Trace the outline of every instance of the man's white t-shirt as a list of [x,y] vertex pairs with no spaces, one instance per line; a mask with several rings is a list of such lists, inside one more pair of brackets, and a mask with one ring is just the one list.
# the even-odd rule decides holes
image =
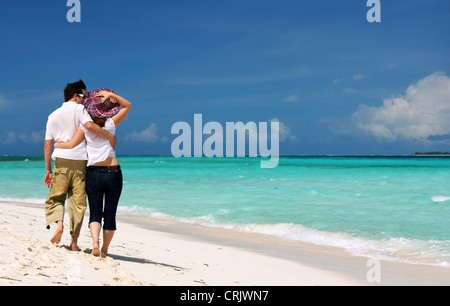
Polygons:
[[[61,142],[70,141],[74,136],[81,123],[83,125],[87,122],[92,120],[82,104],[78,104],[75,102],[69,101],[62,104],[62,106],[49,115],[46,128],[45,140],[53,140],[56,142]],[[55,148],[52,155],[52,159],[61,158],[75,160],[87,160],[86,142],[83,140],[79,145],[72,149],[61,149]]]

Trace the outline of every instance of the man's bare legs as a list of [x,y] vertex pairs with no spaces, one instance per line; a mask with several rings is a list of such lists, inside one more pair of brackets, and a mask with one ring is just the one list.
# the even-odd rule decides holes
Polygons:
[[[64,229],[63,220],[58,220],[57,223],[57,228],[54,235],[53,236],[50,241],[54,244],[59,244],[61,240],[62,235],[64,231]],[[71,236],[71,239],[70,250],[75,251],[81,251],[77,244],[78,237]]]
[[75,251],[80,251],[82,250],[78,247],[77,243],[78,237],[71,236],[71,239],[70,250]]
[[50,241],[54,244],[58,244],[60,243],[64,228],[62,220],[58,220],[57,223],[57,229],[54,235],[51,239]]

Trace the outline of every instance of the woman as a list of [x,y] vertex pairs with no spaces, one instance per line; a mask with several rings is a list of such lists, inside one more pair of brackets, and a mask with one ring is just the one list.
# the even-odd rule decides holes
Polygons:
[[[123,181],[122,172],[114,150],[109,141],[99,137],[80,126],[76,134],[70,142],[60,142],[55,144],[55,148],[69,149],[76,146],[86,137],[88,157],[86,180],[86,191],[88,199],[90,213],[89,226],[93,241],[92,255],[97,256],[106,256],[108,252],[108,248],[116,230],[116,213],[118,204],[122,189]],[[91,92],[85,101],[85,107],[94,122],[107,131],[115,135],[115,129],[125,118],[128,114],[132,105],[129,101],[107,89],[100,89]],[[100,252],[99,248],[99,239],[102,226],[102,216],[104,220],[103,229],[103,244]],[[119,112],[119,107],[117,103],[122,107]],[[105,202],[103,207],[103,197]]]

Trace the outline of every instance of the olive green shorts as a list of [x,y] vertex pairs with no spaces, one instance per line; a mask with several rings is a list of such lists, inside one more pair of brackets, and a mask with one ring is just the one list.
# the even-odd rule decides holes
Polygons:
[[86,165],[87,161],[79,160],[72,160],[56,158],[54,165],[52,181],[52,186],[45,202],[45,212],[48,229],[49,225],[60,220],[64,221],[64,212],[66,197],[69,216],[70,232],[71,236],[79,237],[82,224],[87,206],[86,201],[85,183],[86,173]]

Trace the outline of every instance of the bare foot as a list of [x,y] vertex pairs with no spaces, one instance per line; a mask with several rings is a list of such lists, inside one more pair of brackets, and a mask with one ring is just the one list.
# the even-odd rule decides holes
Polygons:
[[106,257],[108,252],[108,250],[103,248],[102,248],[101,252],[101,256],[104,257]]
[[58,227],[54,235],[51,239],[51,243],[55,244],[59,244],[61,240],[61,237],[63,233],[63,228],[58,226]]
[[96,256],[100,256],[100,252],[98,248],[93,248],[92,251],[92,255]]
[[76,245],[77,244],[72,243],[70,245],[70,249],[71,251],[75,251],[78,252],[82,250]]
[[70,245],[70,249],[71,251],[75,251],[78,252],[82,250],[78,247],[77,242],[78,237],[76,237],[72,236],[71,244]]

